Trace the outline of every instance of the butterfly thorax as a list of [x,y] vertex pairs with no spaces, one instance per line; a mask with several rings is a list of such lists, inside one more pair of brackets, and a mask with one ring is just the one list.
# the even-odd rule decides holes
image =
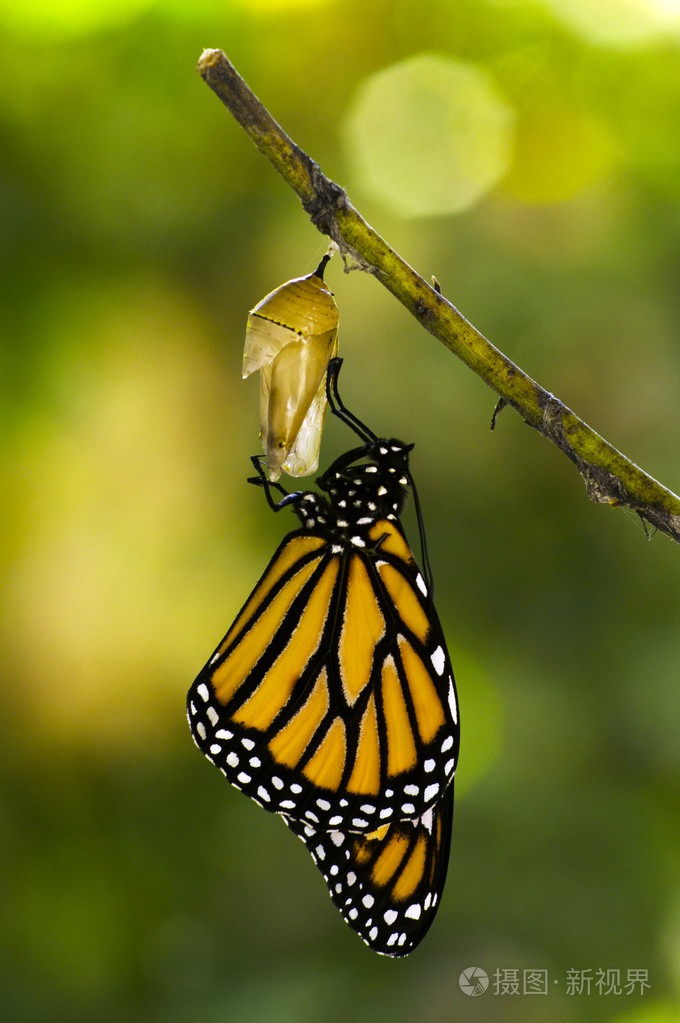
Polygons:
[[332,540],[364,546],[370,529],[377,521],[398,519],[403,508],[410,480],[409,467],[409,453],[412,447],[396,440],[378,440],[338,458],[317,481],[319,487],[328,497],[310,492],[301,493],[295,509],[307,529],[323,529]]

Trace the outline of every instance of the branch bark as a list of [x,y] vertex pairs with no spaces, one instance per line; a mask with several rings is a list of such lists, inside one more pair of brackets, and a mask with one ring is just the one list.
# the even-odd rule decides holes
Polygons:
[[499,408],[509,404],[526,423],[552,442],[577,466],[591,501],[632,509],[642,519],[680,544],[680,498],[639,468],[493,346],[450,302],[422,278],[362,219],[341,187],[326,177],[315,162],[289,138],[245,83],[220,49],[207,49],[200,58],[198,72],[288,184],[296,192],[313,224],[336,242],[347,266],[348,257],[357,267],[371,273],[411,312],[420,324],[443,343],[499,395]]

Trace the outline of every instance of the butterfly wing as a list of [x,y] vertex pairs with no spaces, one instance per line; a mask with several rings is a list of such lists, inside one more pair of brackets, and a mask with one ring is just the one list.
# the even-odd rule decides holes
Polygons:
[[332,900],[347,923],[372,950],[388,956],[408,955],[421,941],[434,919],[445,883],[449,857],[453,808],[453,782],[439,802],[418,819],[398,821],[367,834],[335,831],[322,832],[301,821],[284,817],[289,828],[302,840],[324,878]]
[[381,521],[371,526],[366,547],[332,542],[324,533],[303,529],[287,535],[227,635],[188,691],[188,717],[197,746],[221,769],[229,781],[267,809],[298,819],[319,829],[371,832],[388,821],[421,818],[442,796],[454,773],[458,750],[458,726],[453,675],[441,627],[407,543],[396,523]]

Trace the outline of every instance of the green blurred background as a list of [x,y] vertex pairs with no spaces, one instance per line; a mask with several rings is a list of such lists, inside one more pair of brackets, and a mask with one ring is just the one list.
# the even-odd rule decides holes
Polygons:
[[[457,674],[464,727],[451,864],[442,909],[424,944],[405,961],[379,959],[342,923],[308,854],[279,821],[246,801],[195,751],[184,718],[184,694],[295,518],[271,516],[260,493],[244,483],[257,442],[257,382],[239,379],[247,310],[285,279],[313,271],[326,246],[290,192],[194,72],[203,46],[221,47],[274,115],[396,249],[508,355],[647,471],[676,491],[680,486],[680,101],[678,0],[373,0],[131,0],[1,1],[0,6],[3,441],[1,807],[3,898],[0,1004],[6,1020],[282,1023],[509,1021],[675,1023],[680,1014],[680,550],[662,535],[648,542],[635,516],[591,504],[571,463],[507,410],[489,432],[495,395],[421,328],[373,279],[332,262],[326,274],[340,307],[343,398],[375,430],[417,442],[412,463],[425,513],[439,607]],[[648,969],[646,994],[566,994],[567,970]],[[494,995],[494,971],[549,970],[549,995]],[[468,966],[484,967],[493,983],[480,999],[461,994],[457,977]],[[352,443],[343,425],[328,423],[322,464]]]

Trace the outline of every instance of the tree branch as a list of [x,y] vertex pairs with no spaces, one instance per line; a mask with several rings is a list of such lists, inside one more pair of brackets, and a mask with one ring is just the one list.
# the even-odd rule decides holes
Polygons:
[[630,508],[645,520],[680,544],[680,498],[637,467],[558,400],[517,367],[470,324],[456,308],[422,278],[362,219],[341,187],[326,177],[315,162],[287,136],[231,65],[222,50],[207,49],[200,58],[197,71],[295,192],[314,225],[336,242],[347,265],[348,256],[360,268],[373,274],[416,318],[420,324],[441,341],[500,396],[499,408],[510,404],[528,424],[559,447],[578,468],[591,501]]

